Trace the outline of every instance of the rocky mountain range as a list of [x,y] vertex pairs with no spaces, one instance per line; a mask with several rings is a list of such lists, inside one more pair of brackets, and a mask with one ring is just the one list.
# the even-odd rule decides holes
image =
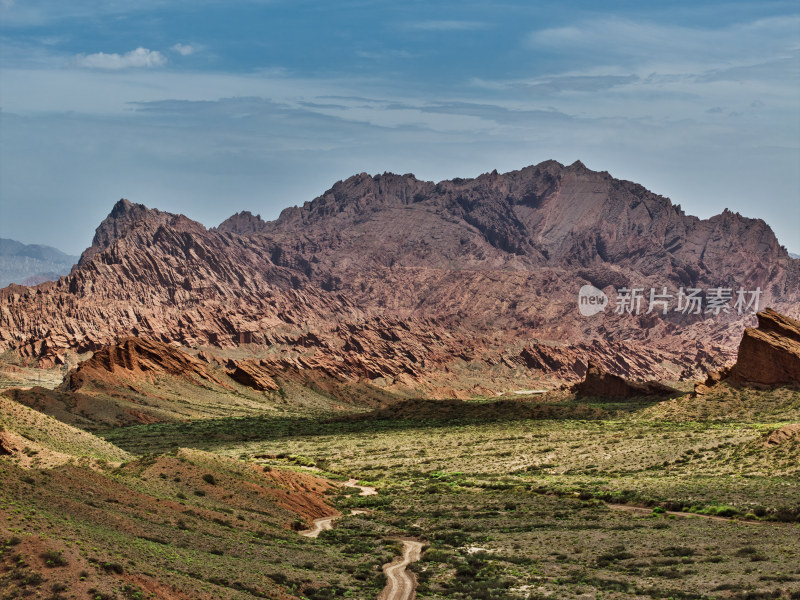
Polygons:
[[[755,324],[755,310],[770,306],[794,318],[800,317],[800,261],[791,258],[766,223],[726,211],[705,221],[686,214],[679,206],[637,184],[589,170],[580,161],[568,166],[549,161],[517,171],[432,183],[407,175],[355,175],[300,207],[288,208],[271,223],[244,211],[209,229],[191,219],[119,200],[70,275],[30,288],[12,285],[0,291],[0,347],[47,365],[63,362],[67,354],[93,351],[128,336],[223,352],[243,345],[254,350],[268,369],[320,370],[335,378],[375,381],[390,387],[422,388],[439,395],[489,392],[482,382],[507,376],[525,381],[581,379],[590,360],[606,371],[636,379],[685,379],[732,361],[744,328]],[[594,289],[603,309],[586,316],[579,311],[578,292],[586,285]],[[685,301],[691,294],[700,305]]]

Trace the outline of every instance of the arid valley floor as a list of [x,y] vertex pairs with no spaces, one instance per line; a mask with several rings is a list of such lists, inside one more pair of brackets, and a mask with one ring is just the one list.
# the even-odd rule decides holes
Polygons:
[[[762,391],[723,383],[704,396],[679,395],[668,400],[583,398],[558,390],[541,395],[467,401],[397,400],[379,411],[353,405],[345,407],[324,394],[306,390],[300,399],[289,381],[276,393],[262,395],[259,406],[245,387],[228,392],[231,415],[83,431],[2,397],[2,442],[8,456],[0,461],[1,598],[377,598],[387,581],[381,568],[401,554],[402,539],[421,542],[425,553],[409,567],[418,581],[417,598],[800,598],[800,489],[797,426],[782,437],[773,433],[798,419],[800,392],[791,386]],[[16,384],[57,382],[59,372],[15,368],[4,375],[18,377]],[[315,538],[298,535],[314,518],[342,515]],[[167,398],[178,382],[174,377],[160,375],[147,384]],[[378,492],[365,496],[341,484],[352,478]]]

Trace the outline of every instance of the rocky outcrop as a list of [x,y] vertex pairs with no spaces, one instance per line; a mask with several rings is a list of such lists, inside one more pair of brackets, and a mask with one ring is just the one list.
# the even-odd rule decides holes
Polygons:
[[276,266],[269,260],[270,247],[233,234],[209,232],[200,224],[179,215],[172,215],[121,200],[99,228],[92,246],[84,253],[76,270],[67,277],[32,288],[13,287],[0,290],[0,348],[12,347],[25,358],[38,358],[44,366],[63,363],[65,349],[80,352],[95,351],[128,336],[192,346],[200,344],[230,347],[243,343],[266,344],[266,333],[282,326],[321,321],[344,305],[340,298],[319,291],[291,269]]
[[228,374],[234,381],[251,388],[260,391],[276,391],[280,388],[272,378],[270,372],[261,364],[257,361],[249,360],[231,361],[228,364]]
[[197,353],[197,358],[202,361],[210,365],[214,365],[219,366],[225,364],[224,360],[210,352],[205,350],[204,350]]
[[575,385],[572,389],[577,395],[587,397],[624,398],[647,396],[659,396],[666,397],[676,395],[682,395],[680,391],[655,381],[639,382],[628,381],[620,376],[604,372],[600,367],[590,362],[583,381]]
[[99,382],[109,383],[117,385],[126,385],[141,379],[152,381],[160,375],[172,375],[196,382],[210,382],[225,387],[224,383],[213,374],[206,364],[175,347],[159,342],[137,338],[125,338],[115,344],[99,350],[89,359],[80,363],[66,378],[62,387],[69,391],[79,391],[87,382],[95,385]]
[[629,380],[645,380],[649,378],[669,379],[675,375],[661,365],[668,355],[655,349],[617,342],[594,340],[590,342],[581,342],[574,344],[567,344],[540,343],[528,345],[516,356],[503,355],[503,361],[510,365],[521,364],[528,368],[557,375],[559,379],[567,381],[584,378],[589,367],[593,365]]
[[116,241],[125,239],[130,233],[144,226],[168,226],[176,216],[169,213],[162,212],[157,209],[150,209],[143,205],[132,203],[128,200],[123,198],[116,203],[106,219],[97,227],[92,244],[81,256],[78,266],[82,267],[90,263],[92,258],[111,247]]
[[764,445],[768,447],[792,443],[796,444],[800,444],[800,423],[796,423],[783,426],[771,432],[765,441]]
[[728,377],[738,383],[769,385],[800,383],[800,323],[767,307],[765,311],[758,313],[758,328],[746,328],[739,347],[737,361],[729,370]]

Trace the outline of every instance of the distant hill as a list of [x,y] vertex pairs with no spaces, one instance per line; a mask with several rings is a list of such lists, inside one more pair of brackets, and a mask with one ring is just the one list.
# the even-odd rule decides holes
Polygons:
[[789,252],[789,256],[794,259],[800,259],[800,254],[797,254]]
[[57,280],[60,276],[68,274],[74,264],[78,261],[78,257],[70,255],[50,246],[34,244],[28,245],[9,239],[0,238],[0,287],[5,287],[12,283],[24,285],[35,285],[44,281]]

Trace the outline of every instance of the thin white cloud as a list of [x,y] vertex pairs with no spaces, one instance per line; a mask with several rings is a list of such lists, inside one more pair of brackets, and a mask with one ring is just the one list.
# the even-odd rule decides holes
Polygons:
[[750,61],[759,56],[790,56],[797,45],[797,32],[800,25],[800,16],[792,15],[778,18],[766,18],[747,23],[734,24],[724,28],[707,28],[680,26],[619,18],[608,18],[580,22],[569,26],[536,30],[527,35],[526,43],[529,47],[564,53],[568,56],[579,56],[583,64],[609,64],[631,66],[683,65],[687,67],[714,62],[725,64],[738,61]]
[[195,53],[199,50],[198,46],[194,44],[190,44],[176,43],[170,48],[175,52],[183,56],[189,56]]
[[[710,115],[727,115],[734,106],[738,112],[749,112],[750,125],[769,131],[774,143],[797,133],[796,108],[800,97],[797,86],[797,28],[800,24],[800,17],[789,16],[779,19],[764,19],[715,29],[658,24],[650,22],[610,18],[579,22],[567,27],[544,29],[530,33],[525,40],[530,49],[559,53],[564,65],[550,74],[506,79],[471,78],[474,87],[504,98],[524,100],[540,105],[552,104],[565,113],[586,117],[642,119],[659,126],[666,122],[687,119],[704,124]],[[768,108],[756,107],[753,102],[766,104]],[[707,111],[724,106],[727,111]]]
[[522,91],[535,92],[541,94],[554,94],[564,92],[578,92],[595,93],[613,88],[634,84],[640,82],[640,77],[632,74],[620,75],[604,73],[600,74],[567,74],[536,78],[508,80],[485,80],[478,78],[474,78],[469,82],[474,86],[491,90],[510,91]]
[[166,57],[158,51],[148,49],[140,47],[123,54],[113,53],[109,54],[101,52],[88,55],[78,55],[76,59],[79,66],[86,68],[112,70],[119,70],[131,68],[150,68],[163,66],[167,61]]
[[486,27],[486,23],[477,21],[455,20],[430,20],[407,24],[408,28],[421,31],[467,31],[480,29]]

